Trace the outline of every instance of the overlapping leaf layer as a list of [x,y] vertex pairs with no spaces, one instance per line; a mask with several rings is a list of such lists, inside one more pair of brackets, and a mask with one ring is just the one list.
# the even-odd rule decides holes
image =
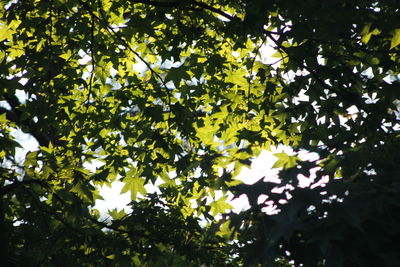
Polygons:
[[[389,0],[323,1],[318,0],[300,1],[129,0],[17,0],[0,2],[0,198],[0,250],[2,261],[14,266],[91,266],[249,266],[398,266],[400,257],[395,245],[399,240],[399,170],[399,71],[400,17],[398,2]],[[296,154],[278,153],[274,167],[281,168],[279,185],[262,179],[253,185],[242,184],[234,177],[263,150],[278,145],[290,146]],[[130,212],[112,210],[107,221],[94,207],[101,185],[111,185],[116,180],[125,184],[122,190],[131,194]],[[20,156],[17,148],[29,141],[17,141],[16,134],[20,130],[37,140],[38,149]],[[235,196],[246,195],[252,208],[232,214],[228,198],[229,191]],[[299,159],[297,152],[314,152],[318,160]],[[311,185],[303,188],[299,183],[299,176],[311,177]],[[157,188],[156,193],[146,193],[150,185]],[[265,202],[258,202],[260,195],[268,195]]]

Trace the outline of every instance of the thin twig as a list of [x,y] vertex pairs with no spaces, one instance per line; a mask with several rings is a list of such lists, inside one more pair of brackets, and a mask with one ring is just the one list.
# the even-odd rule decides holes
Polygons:
[[[145,59],[128,44],[128,42],[109,25],[108,24],[106,19],[102,11],[101,6],[99,11],[101,18],[96,15],[87,3],[82,0],[78,0],[82,5],[89,13],[92,16],[104,24],[104,26],[109,33],[118,41],[120,42],[131,52],[142,61],[152,74],[152,75],[156,76],[166,90],[167,94],[167,104],[170,108],[171,105],[170,92],[166,83],[162,77],[157,73]],[[168,130],[170,130],[170,125],[168,120]],[[100,1],[99,2],[101,5]]]
[[218,9],[207,4],[202,2],[192,1],[185,3],[182,1],[161,2],[162,1],[141,0],[134,0],[130,2],[134,3],[132,4],[139,3],[160,7],[180,8],[186,5],[190,5],[200,7],[207,10],[217,14],[223,17],[232,21],[233,20],[238,20],[240,19],[227,13],[222,11],[223,10]]
[[28,185],[33,184],[38,184],[44,187],[48,187],[48,186],[44,181],[40,180],[35,180],[31,179],[33,180],[16,181],[12,183],[7,185],[0,188],[0,198],[13,191],[18,188],[22,188]]
[[251,82],[253,77],[252,73],[255,62],[260,49],[266,40],[267,39],[267,35],[265,35],[261,43],[257,48],[255,52],[255,54],[250,67],[250,74],[248,80],[248,86],[247,99],[247,103],[248,113],[250,110],[250,106],[251,90]]
[[53,44],[52,43],[52,39],[53,27],[53,10],[54,0],[51,0],[50,3],[50,17],[49,15],[50,22],[49,39],[49,45]]
[[91,42],[90,46],[91,62],[91,67],[92,67],[89,80],[89,90],[86,103],[86,113],[88,110],[90,102],[90,98],[92,94],[92,90],[93,82],[95,67],[95,62],[94,43],[94,34],[95,20],[93,16],[91,16],[92,20],[91,21]]

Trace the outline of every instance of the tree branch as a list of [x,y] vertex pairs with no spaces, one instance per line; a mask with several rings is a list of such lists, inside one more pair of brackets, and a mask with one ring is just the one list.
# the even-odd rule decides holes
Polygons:
[[159,1],[143,0],[134,0],[130,2],[134,3],[132,4],[139,3],[140,3],[153,6],[162,7],[168,7],[172,8],[177,7],[182,4],[182,1],[176,0],[178,1],[164,2]]
[[233,20],[239,20],[239,18],[233,16],[218,9],[201,2],[198,2],[194,1],[193,4],[197,6],[201,7],[214,13],[216,13],[232,21]]
[[[56,145],[60,144],[60,140],[53,134],[49,133],[46,133],[40,130],[34,122],[27,119],[23,120],[21,120],[22,112],[14,108],[10,110],[6,109],[7,108],[0,107],[0,114],[2,114],[6,113],[6,118],[10,121],[15,123],[22,128],[28,128],[28,133],[36,139],[40,146],[47,146],[51,143],[50,142]],[[52,126],[49,126],[49,130],[50,128]]]
[[7,194],[18,188],[26,186],[32,184],[38,184],[42,186],[46,186],[43,181],[39,180],[27,180],[23,181],[16,181],[10,184],[4,186],[0,188],[0,198],[4,197]]
[[200,7],[204,9],[212,12],[222,16],[227,19],[232,20],[238,20],[238,18],[227,13],[221,10],[202,2],[192,1],[185,2],[183,1],[179,1],[163,2],[159,1],[143,0],[133,0],[132,2],[133,4],[138,3],[140,3],[148,5],[160,7],[179,8],[185,5],[190,5]]

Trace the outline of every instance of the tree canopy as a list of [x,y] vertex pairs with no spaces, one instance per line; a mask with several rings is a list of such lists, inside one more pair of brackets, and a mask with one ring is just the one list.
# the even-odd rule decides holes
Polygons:
[[[398,0],[292,0],[286,1],[270,0],[2,0],[0,8],[0,262],[12,266],[172,266],[400,266],[400,254],[396,246],[400,239],[400,141],[399,137],[400,103],[400,14]],[[278,153],[274,167],[279,168],[279,184],[264,177],[251,186],[235,179],[243,166],[247,166],[263,151],[278,146],[289,146],[295,153]],[[115,181],[124,182],[122,193],[131,192],[130,211],[110,210],[106,221],[94,206],[96,200],[101,198],[99,188]],[[19,129],[37,140],[39,149],[24,154],[22,160],[17,157],[18,147],[23,146],[15,134]],[[232,212],[227,196],[247,196],[251,208],[238,213]],[[298,155],[302,150],[319,155],[317,160],[300,159]],[[298,183],[301,176],[309,177],[313,182],[307,187]],[[147,193],[148,184],[157,187],[156,193]]]

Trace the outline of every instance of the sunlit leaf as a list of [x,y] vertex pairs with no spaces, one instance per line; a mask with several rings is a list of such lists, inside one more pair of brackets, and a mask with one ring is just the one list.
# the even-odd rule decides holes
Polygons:
[[395,29],[394,32],[393,36],[391,40],[391,42],[390,49],[391,49],[399,45],[400,43],[400,29]]
[[139,193],[143,196],[147,195],[146,194],[146,189],[144,188],[145,178],[135,177],[135,172],[131,171],[129,171],[124,178],[123,181],[125,184],[121,190],[121,193],[131,192],[131,199],[136,201],[137,195]]
[[222,196],[222,197],[215,201],[214,201],[210,204],[211,208],[211,211],[214,216],[221,213],[225,213],[228,209],[229,210],[233,208],[233,206],[227,202],[227,196]]

